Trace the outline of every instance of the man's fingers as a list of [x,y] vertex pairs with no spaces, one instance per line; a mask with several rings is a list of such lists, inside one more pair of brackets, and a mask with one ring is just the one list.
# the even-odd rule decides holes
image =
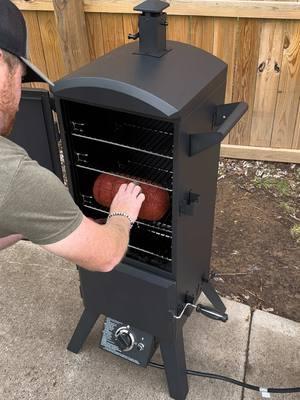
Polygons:
[[134,190],[136,186],[135,183],[131,182],[127,185],[127,191],[130,193],[132,193]]
[[143,203],[145,199],[145,195],[142,193],[141,193],[137,196],[137,201],[138,199],[141,205]]
[[124,193],[126,190],[128,185],[124,183],[125,184],[121,184],[118,191],[120,193]]
[[140,186],[136,185],[134,188],[132,193],[136,195],[137,196],[142,192],[142,188]]

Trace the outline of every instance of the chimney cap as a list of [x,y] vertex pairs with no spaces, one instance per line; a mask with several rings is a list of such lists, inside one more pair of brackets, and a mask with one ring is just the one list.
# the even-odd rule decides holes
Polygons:
[[148,12],[153,13],[160,13],[169,6],[169,3],[163,1],[157,0],[147,0],[142,3],[133,8],[136,11]]

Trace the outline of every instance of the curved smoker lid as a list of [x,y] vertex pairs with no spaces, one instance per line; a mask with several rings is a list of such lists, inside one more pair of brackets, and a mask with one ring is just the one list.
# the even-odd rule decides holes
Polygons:
[[178,42],[167,41],[167,48],[172,50],[160,58],[135,54],[139,49],[138,42],[120,47],[105,55],[56,82],[52,92],[58,95],[68,89],[80,88],[83,101],[85,97],[84,88],[93,87],[109,89],[115,92],[121,92],[144,102],[159,110],[165,115],[169,117],[178,113],[185,107],[213,80],[221,73],[225,71],[227,66],[223,61],[199,48]]

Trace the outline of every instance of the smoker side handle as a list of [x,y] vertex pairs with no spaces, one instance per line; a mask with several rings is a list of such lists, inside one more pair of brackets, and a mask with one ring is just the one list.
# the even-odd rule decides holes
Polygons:
[[[215,123],[218,127],[217,131],[222,137],[222,141],[230,131],[237,123],[248,109],[248,104],[244,102],[240,102],[238,103],[232,103],[223,105],[217,107],[216,112],[216,119]],[[221,121],[221,126],[220,124]]]
[[248,104],[244,102],[238,103],[233,103],[217,106],[214,113],[214,117],[213,126],[218,128],[214,131],[205,133],[189,134],[188,137],[188,152],[189,156],[195,155],[208,148],[221,142],[241,118],[248,109]]

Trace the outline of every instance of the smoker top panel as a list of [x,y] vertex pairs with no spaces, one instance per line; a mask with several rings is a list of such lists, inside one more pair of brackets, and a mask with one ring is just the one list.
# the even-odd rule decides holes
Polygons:
[[158,58],[149,56],[135,54],[139,48],[138,41],[118,48],[56,82],[53,90],[54,94],[64,96],[64,91],[68,92],[68,98],[71,88],[73,93],[76,88],[80,88],[83,102],[86,95],[83,88],[101,88],[110,90],[114,92],[120,92],[152,106],[168,117],[173,116],[182,110],[213,80],[221,73],[225,71],[227,66],[224,62],[212,55],[194,46],[172,41],[167,41],[167,48],[171,50],[162,57]]
[[169,3],[161,1],[159,1],[147,0],[135,7],[134,6],[134,10],[138,11],[154,13],[159,13],[161,12],[168,7],[169,7]]

